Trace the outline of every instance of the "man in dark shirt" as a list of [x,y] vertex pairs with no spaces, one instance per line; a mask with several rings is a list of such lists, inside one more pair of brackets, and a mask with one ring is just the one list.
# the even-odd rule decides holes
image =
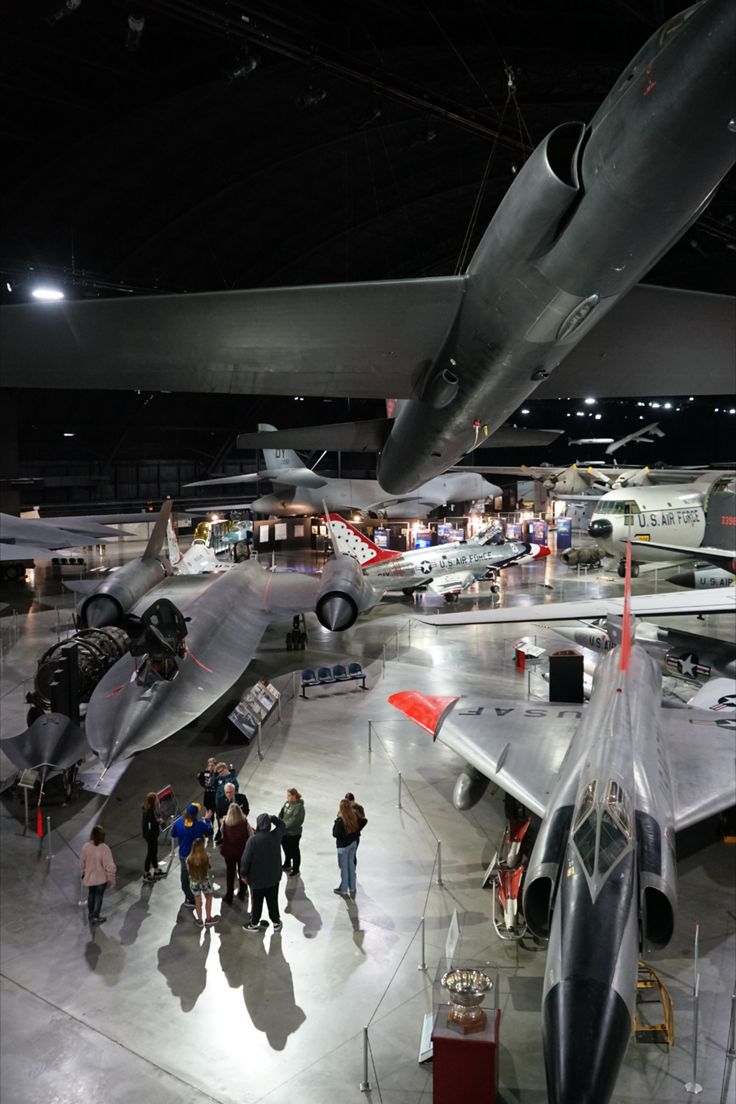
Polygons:
[[251,889],[252,907],[250,923],[243,925],[244,930],[253,932],[265,929],[269,923],[260,919],[265,898],[274,933],[282,930],[278,904],[278,889],[282,875],[281,846],[285,825],[283,820],[276,816],[263,813],[258,815],[255,832],[247,842],[241,864],[241,873],[246,879]]

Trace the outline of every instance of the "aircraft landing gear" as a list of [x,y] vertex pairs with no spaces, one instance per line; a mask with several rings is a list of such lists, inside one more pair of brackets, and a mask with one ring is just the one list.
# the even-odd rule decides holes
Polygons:
[[459,594],[448,593],[444,595],[444,599],[446,603],[455,603],[459,601]]
[[402,588],[402,592],[406,597],[411,598],[414,592],[414,588],[410,587],[405,587],[407,588]]
[[286,634],[286,650],[305,650],[307,641],[306,623],[303,615],[299,614],[293,617],[292,626],[292,630]]
[[[618,567],[618,576],[625,579],[626,571],[626,565],[625,560],[620,560]],[[632,579],[638,577],[640,569],[638,564],[632,561],[631,570]]]

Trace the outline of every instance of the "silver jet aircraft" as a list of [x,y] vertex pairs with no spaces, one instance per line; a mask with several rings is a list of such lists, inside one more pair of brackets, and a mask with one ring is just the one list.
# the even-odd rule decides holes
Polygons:
[[[328,510],[350,509],[390,517],[426,517],[433,509],[452,503],[492,499],[503,494],[500,488],[472,470],[445,473],[433,478],[406,495],[397,497],[387,493],[377,480],[337,478],[325,476],[306,467],[296,453],[291,449],[263,447],[265,468],[258,472],[192,482],[187,487],[248,484],[266,478],[274,484],[274,492],[261,496],[249,504],[254,513],[284,517],[320,514],[325,504]],[[266,434],[279,432],[272,426],[262,424],[258,426],[259,438],[268,441]]]
[[515,563],[523,563],[549,555],[550,549],[546,546],[520,541],[505,541],[499,529],[486,530],[467,542],[455,542],[403,552],[381,548],[337,514],[330,514],[328,520],[335,550],[357,559],[368,583],[377,591],[401,590],[408,596],[416,589],[426,587],[449,601],[456,600],[459,593],[491,571]]
[[[542,141],[515,177],[463,274],[439,278],[14,306],[3,307],[0,334],[4,385],[24,387],[135,388],[251,394],[331,395],[396,399],[392,418],[372,422],[368,436],[381,452],[377,478],[388,493],[400,496],[441,473],[497,432],[533,391],[541,398],[596,393],[612,397],[660,394],[729,393],[733,372],[733,310],[731,298],[642,286],[638,282],[698,218],[733,164],[736,108],[733,69],[736,11],[733,0],[702,0],[666,21],[628,64],[590,122],[572,121],[559,125]],[[707,354],[708,372],[692,372]]]
[[525,920],[536,937],[549,939],[542,1005],[544,1053],[550,1104],[607,1104],[614,1092],[618,1071],[631,1036],[639,956],[668,945],[673,935],[676,911],[675,833],[733,804],[733,743],[736,718],[709,710],[662,710],[662,673],[640,645],[630,641],[629,613],[625,608],[621,643],[603,657],[597,668],[589,706],[575,707],[459,696],[430,697],[410,691],[394,695],[388,701],[468,761],[468,767],[455,789],[465,807],[475,802],[490,779],[543,819],[524,878],[523,901]]

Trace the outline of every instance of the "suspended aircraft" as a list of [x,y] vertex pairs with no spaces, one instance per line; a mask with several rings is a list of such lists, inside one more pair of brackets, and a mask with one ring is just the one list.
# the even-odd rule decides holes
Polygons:
[[[403,495],[441,473],[500,430],[525,398],[598,393],[615,397],[659,393],[728,393],[732,385],[734,317],[731,298],[642,286],[637,283],[704,210],[733,162],[735,117],[732,44],[736,36],[736,6],[729,0],[702,0],[665,22],[630,62],[589,124],[573,121],[554,128],[527,160],[495,213],[464,274],[450,277],[190,295],[29,304],[2,308],[0,338],[4,385],[26,387],[133,388],[240,393],[394,398],[391,418],[348,426],[348,437],[381,450],[377,478],[389,495]],[[709,372],[691,370],[707,355]]]
[[[501,489],[473,471],[453,472],[438,476],[419,486],[412,493],[397,497],[388,495],[377,480],[332,478],[320,474],[306,467],[295,451],[288,449],[263,447],[265,468],[257,472],[187,483],[187,487],[245,484],[268,478],[274,485],[274,491],[251,502],[250,507],[255,513],[279,516],[301,516],[320,513],[326,504],[328,510],[348,509],[390,517],[425,517],[436,508],[451,503],[492,499],[502,494]],[[272,426],[261,424],[258,428],[260,436],[268,440],[268,434],[279,432]]]
[[468,806],[477,801],[491,780],[542,819],[525,875],[522,899],[526,923],[536,937],[548,940],[542,1007],[542,1027],[548,1097],[551,1104],[608,1104],[632,1031],[639,957],[671,943],[676,919],[675,833],[733,805],[733,715],[709,710],[662,710],[662,670],[631,635],[628,575],[620,642],[598,663],[589,705],[580,708],[458,695],[428,696],[410,690],[392,696],[388,701],[469,763],[455,790]]
[[4,513],[0,515],[0,562],[7,562],[40,559],[48,560],[61,549],[86,547],[93,544],[104,543],[130,534],[112,527],[113,518],[106,524],[104,520],[105,515],[94,515],[81,517],[21,518]]
[[335,550],[354,558],[361,567],[364,578],[379,594],[398,589],[408,596],[416,589],[425,587],[449,601],[457,600],[458,595],[474,582],[501,568],[534,560],[549,555],[549,547],[527,542],[505,540],[500,529],[489,528],[468,541],[447,543],[433,547],[416,549],[404,553],[381,548],[338,514],[328,514],[328,522]]

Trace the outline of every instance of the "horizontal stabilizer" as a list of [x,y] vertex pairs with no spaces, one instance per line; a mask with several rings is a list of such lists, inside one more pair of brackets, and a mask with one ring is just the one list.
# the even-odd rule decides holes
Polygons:
[[533,429],[525,427],[519,427],[508,423],[501,426],[479,444],[478,448],[544,447],[551,444],[562,434],[563,430],[559,429]]
[[670,544],[656,541],[646,541],[647,547],[655,548],[683,555],[687,555],[699,560],[708,562],[736,576],[736,551],[732,549],[723,549],[704,546],[686,546]]
[[251,432],[238,435],[237,447],[241,449],[265,448],[323,449],[329,451],[381,451],[392,425],[392,418],[379,418],[367,420],[279,430],[268,432]]

